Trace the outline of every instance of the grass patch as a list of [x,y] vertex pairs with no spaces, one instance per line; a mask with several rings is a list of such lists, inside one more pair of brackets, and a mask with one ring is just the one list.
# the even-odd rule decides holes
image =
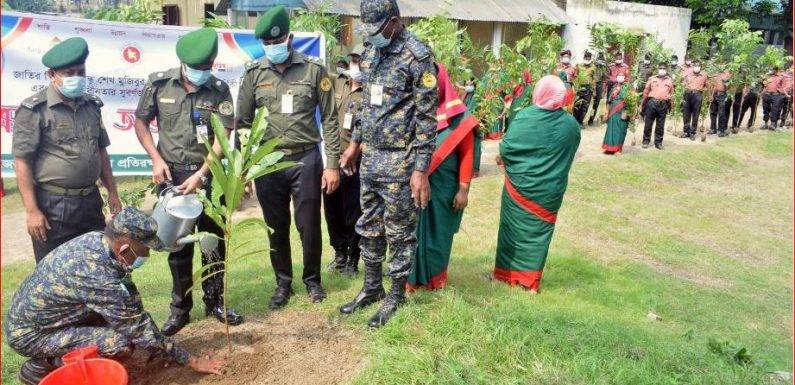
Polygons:
[[[493,265],[502,177],[484,177],[474,182],[469,206],[454,245],[447,289],[440,292],[414,294],[389,326],[372,333],[363,325],[373,310],[342,318],[335,308],[357,293],[361,280],[323,275],[329,298],[319,306],[309,303],[300,280],[301,265],[295,264],[297,294],[289,306],[315,310],[320,317],[341,318],[348,327],[365,332],[366,368],[353,383],[365,384],[766,384],[768,371],[792,371],[792,193],[792,133],[769,133],[725,139],[713,146],[690,147],[574,163],[569,190],[562,207],[540,294],[532,297],[525,291],[485,280]],[[264,314],[274,283],[263,230],[251,230],[237,236],[236,243],[262,239],[246,247],[264,250],[236,265],[232,271],[230,303],[245,314]],[[167,317],[170,283],[166,260],[160,254],[134,275],[147,307],[159,323]],[[4,307],[32,263],[4,267],[2,284]],[[15,374],[22,359],[3,345],[3,384],[16,384]],[[193,319],[201,317],[202,306],[197,292]],[[300,256],[297,235],[293,234],[293,256]],[[662,316],[662,322],[647,320],[649,311]],[[329,261],[333,252],[325,245],[324,260]]]

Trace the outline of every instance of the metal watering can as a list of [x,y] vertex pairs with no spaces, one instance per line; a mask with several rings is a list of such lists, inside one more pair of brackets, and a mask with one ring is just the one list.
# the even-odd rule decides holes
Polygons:
[[[151,216],[158,224],[157,236],[161,240],[168,250],[172,252],[181,250],[186,244],[201,241],[204,250],[204,240],[192,234],[199,216],[203,211],[203,205],[195,194],[181,194],[172,184],[167,183],[158,195],[158,200]],[[204,238],[214,240],[213,236]]]

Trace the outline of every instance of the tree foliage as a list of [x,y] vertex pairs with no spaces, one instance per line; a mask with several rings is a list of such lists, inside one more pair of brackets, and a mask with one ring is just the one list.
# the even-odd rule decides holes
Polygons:
[[158,0],[134,0],[129,4],[125,4],[114,7],[104,7],[85,11],[84,16],[91,19],[134,23],[157,24],[162,23],[164,13],[161,10],[161,2]]
[[316,32],[323,34],[326,46],[326,60],[330,60],[335,47],[338,45],[338,34],[343,26],[338,16],[334,14],[329,13],[331,6],[328,1],[322,1],[310,10],[306,9],[296,9],[290,20],[290,24],[291,30],[298,31]]
[[23,12],[30,12],[35,13],[46,12],[50,12],[54,10],[54,0],[3,0],[2,7],[3,10],[13,10]]
[[243,29],[243,27],[230,24],[227,20],[220,16],[212,12],[208,12],[210,17],[204,18],[201,21],[202,26],[204,27],[220,29]]
[[447,13],[442,13],[426,19],[421,19],[407,28],[431,48],[437,61],[443,64],[449,72],[452,82],[462,83],[473,75],[475,68],[484,68],[486,49],[477,50],[465,28],[459,29],[455,20],[450,19]]
[[710,42],[712,35],[709,30],[703,28],[698,29],[689,30],[688,39],[688,56],[693,59],[705,60],[709,58],[711,46]]

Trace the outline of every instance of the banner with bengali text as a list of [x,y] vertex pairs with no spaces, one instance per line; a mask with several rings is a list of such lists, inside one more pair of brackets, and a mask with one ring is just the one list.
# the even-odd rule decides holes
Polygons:
[[[0,148],[2,155],[2,177],[13,177],[12,139],[15,113],[21,101],[44,89],[49,83],[41,58],[48,49],[58,42],[77,35],[87,40],[90,53],[86,61],[88,92],[103,99],[102,119],[111,141],[109,151],[114,175],[148,175],[151,171],[152,162],[137,140],[133,127],[135,110],[149,74],[180,66],[174,50],[178,38],[196,28],[112,22],[3,11],[2,16],[2,50],[0,60],[2,79],[0,98],[1,111]],[[264,56],[262,44],[253,35],[251,30],[219,30],[219,52],[213,68],[214,75],[229,84],[235,101],[239,82],[243,74],[245,63]],[[321,34],[294,32],[294,49],[324,60],[324,40]],[[156,137],[157,125],[153,121],[150,128]]]

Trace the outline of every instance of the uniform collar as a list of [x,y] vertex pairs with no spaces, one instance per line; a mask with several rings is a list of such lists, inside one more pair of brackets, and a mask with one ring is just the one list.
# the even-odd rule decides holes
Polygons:
[[387,52],[394,53],[399,53],[402,51],[406,41],[407,35],[407,30],[405,26],[402,26],[400,33],[395,34],[395,35],[390,43],[385,49]]
[[[48,108],[51,108],[56,105],[61,103],[66,104],[66,99],[57,89],[57,87],[51,84],[51,85],[47,87],[46,95]],[[75,107],[77,107],[84,103],[87,96],[83,95],[75,99]]]

